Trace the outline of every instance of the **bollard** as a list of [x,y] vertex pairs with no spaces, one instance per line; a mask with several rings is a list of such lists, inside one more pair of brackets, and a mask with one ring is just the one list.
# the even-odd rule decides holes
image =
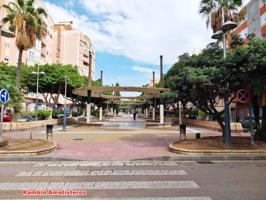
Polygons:
[[185,141],[186,139],[186,125],[184,124],[182,124],[179,126],[180,130],[180,142],[182,139],[182,135],[184,138]]
[[49,135],[53,141],[53,124],[47,124],[46,127],[46,132],[47,140],[48,140]]
[[196,133],[196,139],[200,139],[201,138],[201,134],[200,133]]

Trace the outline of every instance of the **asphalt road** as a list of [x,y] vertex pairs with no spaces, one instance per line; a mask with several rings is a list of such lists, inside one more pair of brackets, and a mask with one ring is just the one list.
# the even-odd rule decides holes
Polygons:
[[[265,186],[266,182],[266,161],[238,162],[207,162],[145,161],[97,161],[72,161],[70,162],[36,162],[0,163],[0,199],[82,199],[127,199],[132,200],[136,199],[145,200],[155,199],[162,200],[170,199],[183,200],[265,200],[266,194]],[[29,195],[29,191],[37,190],[41,193],[48,192],[57,192],[61,191],[65,195],[49,195],[45,194],[35,195]],[[71,196],[65,192],[79,192],[79,195]]]

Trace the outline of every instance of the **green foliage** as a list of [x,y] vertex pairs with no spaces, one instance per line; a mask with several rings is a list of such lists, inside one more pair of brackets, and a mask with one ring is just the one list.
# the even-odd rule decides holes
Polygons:
[[[206,22],[207,28],[210,24],[213,31],[214,32],[215,32],[219,30],[222,23],[222,18],[224,17],[225,21],[241,17],[237,14],[238,12],[238,8],[243,4],[242,0],[201,0],[199,12],[202,16],[206,18]],[[224,12],[221,11],[223,10]]]
[[204,119],[208,116],[205,112],[199,111],[198,110],[198,115],[203,119]]
[[73,117],[78,117],[80,114],[80,112],[73,111],[72,114]]
[[231,96],[231,101],[235,98],[236,92],[240,89],[246,88],[250,89],[253,95],[262,96],[266,91],[266,40],[252,39],[248,46],[238,46],[233,50],[228,53],[227,60],[223,59],[222,52],[218,45],[214,43],[207,46],[200,54],[190,56],[187,54],[182,55],[177,63],[174,64],[167,74],[165,78],[169,88],[177,94],[177,99],[184,104],[191,102],[200,110],[206,114],[212,115],[219,123],[222,129],[224,128],[222,121],[224,111],[218,110],[216,106],[218,105],[220,100],[226,95]]
[[38,110],[34,112],[34,114],[37,113],[37,115],[42,117],[46,118],[46,119],[50,116],[51,112],[46,110]]
[[18,4],[11,2],[7,4],[3,5],[8,14],[2,19],[3,24],[8,23],[10,31],[14,32],[16,38],[15,42],[19,50],[18,62],[16,72],[16,86],[19,91],[20,89],[20,85],[22,74],[21,72],[22,64],[23,51],[30,49],[35,46],[36,40],[37,39],[41,40],[46,33],[47,26],[44,20],[44,17],[47,16],[45,9],[38,7],[34,4],[36,0],[18,0]]
[[62,110],[54,110],[52,113],[52,115],[64,114],[64,111]]
[[5,105],[8,106],[13,107],[15,112],[16,112],[20,111],[21,107],[21,103],[23,99],[21,92],[17,90],[16,85],[16,68],[13,66],[9,66],[5,64],[1,63],[0,64],[0,89],[4,88],[8,90],[10,94],[10,99],[8,103]]

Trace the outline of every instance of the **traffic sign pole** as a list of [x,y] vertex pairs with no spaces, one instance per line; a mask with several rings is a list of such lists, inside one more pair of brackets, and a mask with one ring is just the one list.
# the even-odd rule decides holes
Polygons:
[[6,89],[2,89],[1,91],[0,89],[0,95],[1,111],[1,119],[0,134],[0,143],[4,142],[3,141],[2,134],[3,136],[3,124],[4,108],[4,104],[8,103],[9,99],[9,93]]
[[0,133],[0,145],[3,141],[2,137],[3,133],[3,117],[4,113],[3,115],[4,111],[4,104],[1,104],[1,120]]

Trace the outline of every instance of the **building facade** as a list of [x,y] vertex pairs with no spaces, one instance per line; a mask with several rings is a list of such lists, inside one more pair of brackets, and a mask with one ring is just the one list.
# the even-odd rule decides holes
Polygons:
[[[47,26],[46,27],[45,35],[42,41],[37,40],[35,45],[33,48],[23,52],[23,57],[22,61],[29,66],[31,66],[37,64],[46,64],[44,63],[52,64],[54,61],[54,55],[53,51],[54,43],[54,32],[53,27],[54,23],[52,19],[48,14],[48,16],[43,18]],[[3,62],[12,65],[16,66],[17,65],[18,55],[18,50],[15,43],[16,38],[9,38],[1,37],[0,40],[0,62]],[[1,22],[3,17],[5,17],[7,13],[5,8],[1,6],[10,2],[18,3],[17,2],[16,0],[0,0],[0,16]],[[48,11],[42,1],[36,1],[34,6],[44,8],[46,11],[48,13]],[[9,25],[5,25],[1,24],[1,26],[3,25],[7,30]]]
[[241,9],[240,13],[243,19],[242,20],[239,24],[235,31],[235,33],[239,34],[245,41],[247,44],[247,36],[251,34],[254,34],[256,38],[266,39],[266,1],[264,0],[250,0],[250,2]]
[[80,74],[84,76],[88,76],[89,70],[89,66],[91,63],[92,77],[94,80],[95,68],[95,49],[89,37],[85,35],[78,30],[73,28],[72,22],[63,22],[54,25],[55,34],[56,36],[55,41],[56,39],[55,46],[55,63],[62,64],[71,64],[78,67],[77,68]]

